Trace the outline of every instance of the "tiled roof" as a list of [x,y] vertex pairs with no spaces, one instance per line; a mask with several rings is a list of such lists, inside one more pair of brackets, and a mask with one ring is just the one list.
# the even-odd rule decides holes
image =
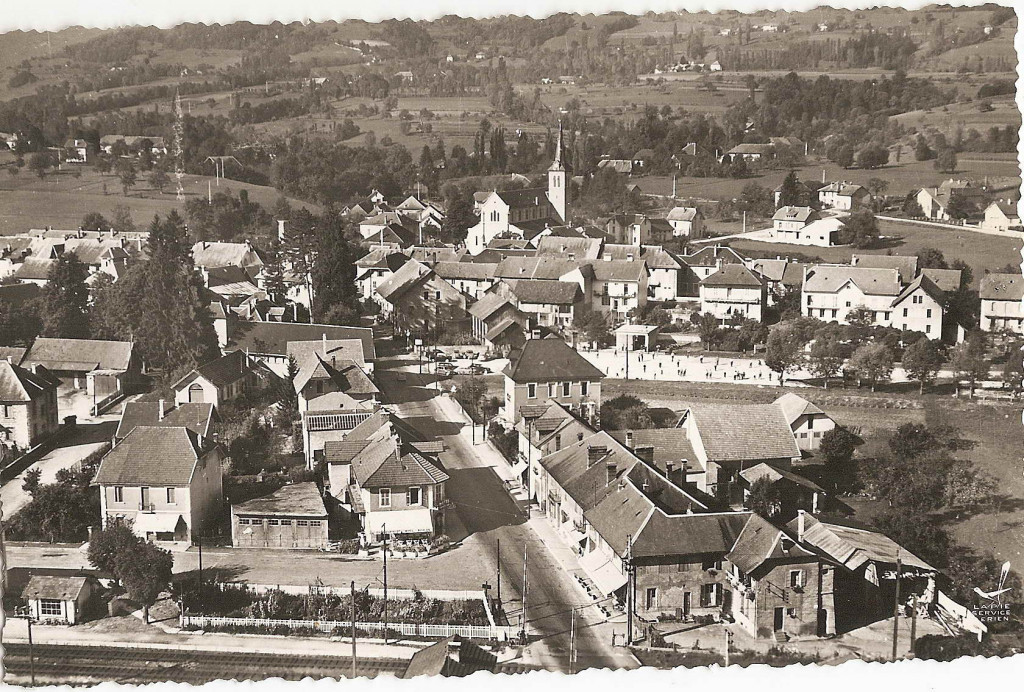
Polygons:
[[637,557],[652,557],[686,555],[722,555],[731,550],[751,514],[747,512],[717,513],[669,514],[660,509],[656,508],[633,542],[632,554]]
[[921,275],[928,277],[942,292],[953,292],[959,289],[962,281],[962,271],[958,269],[947,269],[925,268],[921,270]]
[[792,536],[771,524],[754,513],[746,523],[731,551],[726,555],[727,559],[748,574],[752,574],[768,561],[775,560],[804,560],[815,557],[813,553],[800,546]]
[[646,245],[638,247],[633,245],[615,244],[606,244],[602,250],[601,257],[610,256],[614,260],[628,260],[631,255],[634,260],[643,259],[651,269],[679,269],[684,265],[674,254],[657,245]]
[[94,481],[98,485],[161,486],[187,486],[190,482],[198,459],[210,449],[201,447],[196,433],[183,427],[137,427],[112,449],[102,459]]
[[812,402],[791,392],[781,395],[773,404],[780,407],[788,424],[792,425],[796,421],[803,415],[811,415],[824,413],[825,412]]
[[264,263],[258,251],[251,245],[247,243],[213,242],[197,242],[192,248],[193,257],[196,266],[205,267],[220,267],[234,265],[241,267],[256,266],[262,266]]
[[692,254],[683,256],[682,259],[688,266],[715,266],[719,260],[724,264],[736,263],[743,264],[745,259],[729,246],[706,246]]
[[485,320],[505,305],[511,305],[508,300],[496,293],[488,293],[484,295],[469,308],[468,312],[473,316],[481,320]]
[[727,151],[728,154],[769,154],[774,153],[776,147],[772,144],[742,143]]
[[287,348],[288,355],[295,358],[298,370],[294,380],[295,391],[301,391],[311,379],[318,375],[322,378],[331,377],[331,373],[324,367],[331,364],[349,363],[360,369],[365,363],[362,350],[362,342],[357,339],[345,339],[341,340],[290,342]]
[[676,206],[668,214],[666,218],[670,221],[692,221],[698,216],[698,210],[694,207],[688,207]]
[[228,385],[241,379],[250,373],[251,369],[248,357],[244,352],[236,350],[198,367],[194,371],[218,387]]
[[432,270],[424,264],[414,260],[409,260],[376,288],[378,295],[392,303],[420,282],[431,274]]
[[254,515],[302,516],[326,518],[327,514],[322,496],[315,483],[311,482],[301,482],[284,486],[267,495],[249,500],[232,506],[232,510],[235,514]]
[[848,282],[853,282],[864,294],[898,296],[900,289],[899,272],[895,269],[870,268],[841,265],[814,265],[807,272],[803,287],[806,292],[835,293]]
[[550,207],[546,188],[540,187],[535,188],[525,188],[514,190],[502,190],[495,193],[500,199],[512,209],[526,208],[539,206],[546,207]]
[[522,331],[522,326],[514,319],[510,318],[506,318],[487,331],[485,338],[489,341],[493,341],[503,334],[505,331],[514,327]]
[[90,371],[94,369],[126,371],[129,367],[134,344],[129,342],[81,339],[46,338],[41,337],[35,340],[26,355],[23,362],[27,364],[37,363],[52,371],[69,370],[81,370]]
[[760,287],[764,285],[763,279],[742,264],[725,264],[717,271],[701,281],[700,284],[705,286],[750,287]]
[[752,486],[762,478],[767,478],[770,482],[774,483],[780,480],[785,480],[818,493],[825,493],[824,489],[812,481],[800,475],[767,463],[759,463],[740,472],[740,476]]
[[773,220],[809,222],[819,218],[818,212],[810,207],[790,206],[783,206],[778,209],[773,216]]
[[203,437],[209,437],[210,427],[215,415],[213,403],[198,403],[188,402],[179,404],[172,409],[170,401],[165,403],[165,413],[162,420],[159,415],[160,403],[135,401],[126,403],[114,438],[123,439],[137,427],[185,427]]
[[539,241],[536,252],[540,256],[554,256],[564,259],[584,260],[589,259],[596,259],[600,254],[603,240],[597,238],[577,237],[566,237],[546,236]]
[[56,260],[31,257],[26,257],[23,262],[19,264],[12,276],[16,279],[21,280],[44,280],[48,279],[50,271],[56,264]]
[[632,450],[638,450],[648,446],[653,448],[653,463],[660,470],[665,471],[667,467],[667,462],[672,462],[678,469],[681,462],[685,460],[691,469],[700,469],[700,463],[686,435],[686,431],[678,428],[667,429],[663,428],[655,429],[641,429],[629,431],[619,430],[609,432],[616,440],[625,445],[627,441],[628,436],[632,436]]
[[912,281],[893,301],[892,306],[894,307],[904,301],[919,289],[924,291],[938,303],[943,306],[946,301],[946,296],[944,292],[936,286],[934,282],[926,275],[922,274]]
[[[617,487],[614,479],[630,470],[640,460],[604,430],[584,438],[540,459],[539,463],[548,473],[554,482],[573,498],[576,503],[585,511],[597,505],[606,494],[613,491]],[[614,476],[611,483],[608,478],[608,465],[614,466]],[[591,464],[591,454],[598,456]]]
[[438,262],[433,268],[436,274],[446,280],[452,279],[481,280],[495,279],[496,264],[451,261],[449,262]]
[[523,382],[557,380],[587,380],[604,379],[604,373],[560,339],[556,338],[534,339],[528,340],[522,349],[510,355],[510,363],[503,372],[515,382]]
[[36,600],[40,599],[65,601],[70,600],[77,600],[88,580],[86,576],[32,575],[23,590],[21,595],[24,600]]
[[550,280],[504,279],[520,303],[541,304],[572,305],[580,299],[582,291],[578,283]]
[[771,404],[737,404],[701,403],[692,405],[685,414],[693,417],[708,459],[715,462],[734,461],[750,461],[774,459],[799,458],[801,454],[781,407]]
[[856,184],[843,181],[839,181],[830,183],[819,189],[819,193],[830,193],[837,194],[841,196],[849,196],[869,194],[863,186]]
[[625,282],[640,282],[645,275],[649,274],[646,263],[643,259],[637,259],[632,261],[626,260],[604,259],[592,262],[591,266],[593,270],[595,279],[602,281]]
[[1024,296],[1024,280],[1020,274],[992,273],[982,277],[979,289],[980,298],[984,300],[1005,300],[1020,301]]
[[335,341],[351,339],[359,339],[363,345],[363,353],[366,361],[374,361],[375,354],[372,330],[367,327],[355,327],[317,324],[264,322],[254,323],[240,322],[236,324],[233,345],[237,349],[244,350],[248,349],[251,353],[274,355],[286,355],[289,342],[322,340]]
[[37,374],[27,369],[0,359],[0,402],[7,403],[14,403],[29,402],[35,400],[47,391],[54,389],[57,385],[57,380],[46,372],[44,368],[40,368]]
[[563,257],[548,256],[520,257],[509,257],[503,260],[497,265],[494,274],[497,278],[518,279],[533,279],[556,280],[580,268],[580,262]]
[[898,270],[901,283],[905,285],[911,282],[918,273],[918,258],[913,255],[892,255],[869,254],[865,255],[852,255],[850,264],[859,267],[886,269],[894,269]]

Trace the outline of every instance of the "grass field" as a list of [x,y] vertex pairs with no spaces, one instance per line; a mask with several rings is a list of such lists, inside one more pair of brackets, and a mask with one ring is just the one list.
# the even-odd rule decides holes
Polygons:
[[[118,179],[112,175],[102,176],[87,166],[81,168],[81,176],[76,178],[66,171],[58,175],[51,174],[41,180],[26,169],[15,178],[4,173],[0,178],[0,235],[22,233],[32,228],[51,227],[61,229],[76,229],[87,212],[96,211],[110,219],[116,206],[128,206],[138,227],[147,227],[155,214],[165,215],[175,208],[183,214],[182,206],[177,202],[172,183],[163,194],[151,188],[142,174],[139,184],[125,197]],[[188,175],[182,182],[187,198],[206,197],[209,183],[214,183],[213,190],[248,191],[252,201],[259,203],[269,210],[280,195],[274,188],[222,179],[219,189],[212,177]],[[291,199],[293,206],[305,206],[315,212],[321,211],[317,205]],[[107,194],[102,190],[106,184]]]
[[910,111],[893,117],[895,121],[907,128],[915,128],[919,131],[935,128],[950,137],[958,125],[966,131],[972,128],[977,129],[984,137],[991,126],[1002,127],[1007,125],[1020,126],[1021,120],[1021,113],[1012,96],[1002,96],[989,99],[993,110],[985,113],[978,110],[978,100],[971,103],[958,103],[935,109]]

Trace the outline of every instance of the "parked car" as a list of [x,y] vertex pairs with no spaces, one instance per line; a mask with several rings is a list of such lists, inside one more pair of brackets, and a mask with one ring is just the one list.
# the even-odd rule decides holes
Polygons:
[[439,377],[448,378],[452,376],[458,369],[450,362],[438,362],[436,366],[436,372]]

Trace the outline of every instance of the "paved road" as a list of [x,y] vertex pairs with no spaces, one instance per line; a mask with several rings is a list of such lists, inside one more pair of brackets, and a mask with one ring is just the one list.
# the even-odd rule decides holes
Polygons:
[[584,597],[570,575],[562,568],[527,522],[528,516],[508,494],[501,478],[492,469],[493,456],[488,458],[489,447],[472,444],[454,404],[428,387],[413,386],[418,378],[409,377],[407,383],[400,383],[391,369],[408,365],[403,360],[377,361],[377,382],[401,417],[428,437],[440,436],[446,444],[440,459],[450,477],[447,491],[468,534],[463,546],[452,552],[457,555],[470,547],[472,554],[485,561],[491,587],[496,586],[497,566],[501,565],[502,599],[510,624],[519,624],[522,613],[522,589],[525,553],[527,557],[527,619],[532,642],[524,654],[524,660],[560,672],[569,672],[571,612],[574,606],[584,606],[577,611],[576,661],[575,670],[594,667],[626,668],[637,666],[634,658],[610,645],[610,630],[598,627],[602,619],[593,604]]

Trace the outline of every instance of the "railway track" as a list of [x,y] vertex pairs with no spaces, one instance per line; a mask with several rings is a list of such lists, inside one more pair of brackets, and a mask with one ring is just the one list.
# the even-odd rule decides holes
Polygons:
[[[274,677],[290,680],[351,677],[351,661],[345,657],[208,651],[185,651],[174,649],[132,649],[117,647],[85,646],[66,646],[42,644],[34,646],[36,682],[41,684],[113,681],[123,683],[139,683],[169,681],[197,684],[218,680],[261,680]],[[4,667],[10,683],[28,683],[30,675],[29,648],[27,644],[6,644],[4,655]],[[358,676],[374,677],[387,673],[399,675],[405,671],[409,662],[397,659],[357,659]]]

